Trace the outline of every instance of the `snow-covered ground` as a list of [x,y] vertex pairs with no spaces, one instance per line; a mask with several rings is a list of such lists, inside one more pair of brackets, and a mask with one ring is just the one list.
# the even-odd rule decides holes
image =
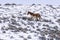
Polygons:
[[[4,5],[0,6],[0,40],[49,40],[47,39],[54,40],[60,40],[60,6],[44,5],[40,4],[41,5]],[[38,20],[40,21],[35,21],[34,19],[30,19],[31,16],[29,15],[27,15],[28,10],[29,11],[36,13],[40,13],[40,14],[42,18],[43,19]]]

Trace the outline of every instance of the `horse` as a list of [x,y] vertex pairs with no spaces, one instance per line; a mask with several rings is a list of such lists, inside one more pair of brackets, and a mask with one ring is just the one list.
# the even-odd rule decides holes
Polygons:
[[29,15],[30,13],[31,17],[32,18],[36,18],[36,20],[37,20],[41,19],[41,15],[38,13],[33,13],[29,11],[28,11],[27,15]]

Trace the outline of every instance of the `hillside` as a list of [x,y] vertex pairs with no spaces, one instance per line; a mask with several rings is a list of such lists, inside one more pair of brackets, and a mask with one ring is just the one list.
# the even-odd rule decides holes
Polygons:
[[[35,4],[31,5],[1,5],[0,8],[0,37],[1,35],[0,40],[46,40],[50,39],[55,40],[60,40],[60,6],[46,5],[41,5],[43,4],[37,5],[33,5]],[[37,21],[33,19],[30,19],[31,16],[26,14],[28,13],[27,12],[30,11],[34,13],[39,13],[41,16],[43,18]]]

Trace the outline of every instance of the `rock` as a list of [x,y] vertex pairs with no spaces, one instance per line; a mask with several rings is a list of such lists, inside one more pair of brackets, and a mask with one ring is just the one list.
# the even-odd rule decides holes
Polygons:
[[57,37],[54,39],[59,40],[60,40],[60,38]]
[[44,37],[40,37],[39,35],[39,40],[46,40],[46,38]]
[[0,40],[4,40],[5,39],[1,39],[0,37]]
[[12,36],[9,38],[13,39],[15,37]]
[[17,28],[17,27],[11,24],[8,24],[9,28],[8,29],[12,30],[16,30]]
[[43,24],[43,26],[51,27],[48,25],[48,24]]
[[34,23],[30,22],[28,22],[28,25],[34,25]]
[[24,38],[24,40],[29,40],[26,38]]
[[3,31],[3,33],[6,33],[6,31]]
[[2,23],[1,19],[0,22],[1,23]]
[[31,39],[31,38],[30,34],[27,38],[30,39]]
[[56,22],[60,23],[60,19],[57,19]]
[[41,31],[39,28],[35,30],[40,31]]
[[42,20],[45,22],[51,22],[51,20]]

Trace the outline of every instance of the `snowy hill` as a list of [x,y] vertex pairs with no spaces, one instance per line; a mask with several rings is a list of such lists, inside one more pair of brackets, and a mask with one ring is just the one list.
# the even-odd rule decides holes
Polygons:
[[[60,35],[59,37],[60,33],[60,6],[44,5],[40,5],[42,4],[38,5],[4,5],[0,6],[0,37],[1,35],[0,40],[46,40],[51,39],[56,40],[60,40]],[[41,21],[35,21],[34,19],[30,19],[31,16],[27,15],[28,10],[29,11],[36,13],[40,13],[41,17],[42,17]]]

